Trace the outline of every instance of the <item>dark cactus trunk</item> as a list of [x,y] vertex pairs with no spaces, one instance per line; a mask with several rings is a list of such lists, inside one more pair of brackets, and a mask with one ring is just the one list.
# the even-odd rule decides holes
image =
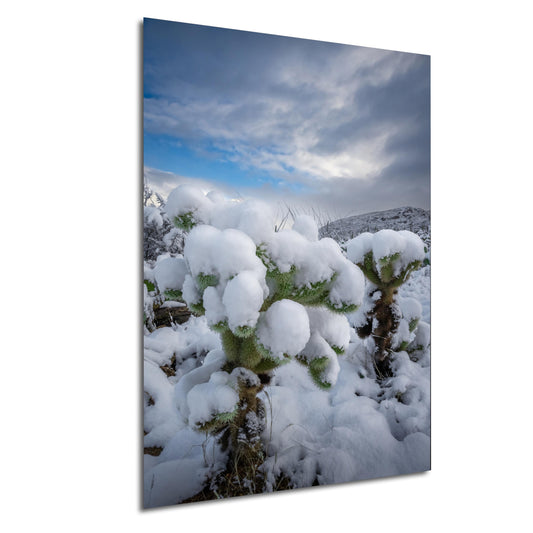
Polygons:
[[264,463],[264,455],[261,440],[261,435],[264,430],[266,422],[266,415],[264,405],[257,395],[264,387],[263,383],[257,382],[252,384],[244,379],[239,381],[239,401],[237,417],[232,421],[226,436],[229,440],[230,448],[228,467],[232,484],[243,485],[247,492],[261,492],[263,484],[263,477],[259,467]]
[[377,301],[370,318],[372,323],[376,322],[371,333],[375,346],[373,355],[376,372],[379,379],[384,379],[392,375],[390,364],[390,354],[392,351],[392,346],[393,336],[398,328],[399,318],[394,300],[396,289],[390,288],[380,288],[381,296]]

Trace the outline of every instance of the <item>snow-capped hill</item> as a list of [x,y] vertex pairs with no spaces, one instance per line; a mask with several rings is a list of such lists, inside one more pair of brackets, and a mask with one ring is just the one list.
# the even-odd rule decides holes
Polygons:
[[407,207],[401,207],[383,211],[373,212],[344,218],[328,223],[319,229],[319,237],[330,237],[340,243],[355,237],[361,233],[367,232],[374,233],[382,229],[407,230],[411,231],[419,235],[426,245],[430,246],[430,212],[421,208]]

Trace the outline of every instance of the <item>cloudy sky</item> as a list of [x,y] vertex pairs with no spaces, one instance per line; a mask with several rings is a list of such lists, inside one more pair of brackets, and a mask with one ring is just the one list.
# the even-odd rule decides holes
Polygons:
[[144,177],[152,187],[165,194],[180,182],[196,182],[207,189],[217,187],[232,196],[258,197],[304,209],[310,207],[331,213],[332,218],[407,205],[429,209],[430,153],[430,60],[428,56],[178,23],[144,19]]

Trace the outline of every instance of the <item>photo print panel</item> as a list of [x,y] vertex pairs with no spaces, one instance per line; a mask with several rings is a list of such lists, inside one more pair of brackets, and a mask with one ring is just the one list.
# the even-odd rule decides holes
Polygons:
[[430,56],[158,20],[145,19],[143,32],[144,238],[144,508],[151,508],[421,472],[430,468]]

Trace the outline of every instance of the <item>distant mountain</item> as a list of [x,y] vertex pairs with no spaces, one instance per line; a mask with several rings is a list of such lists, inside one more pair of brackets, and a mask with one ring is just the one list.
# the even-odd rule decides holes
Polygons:
[[421,208],[405,207],[401,207],[384,211],[380,211],[348,217],[328,223],[319,229],[319,237],[330,237],[340,243],[344,242],[356,236],[361,233],[367,232],[374,233],[382,229],[404,230],[408,230],[418,234],[428,247],[431,245],[430,228],[430,212]]

